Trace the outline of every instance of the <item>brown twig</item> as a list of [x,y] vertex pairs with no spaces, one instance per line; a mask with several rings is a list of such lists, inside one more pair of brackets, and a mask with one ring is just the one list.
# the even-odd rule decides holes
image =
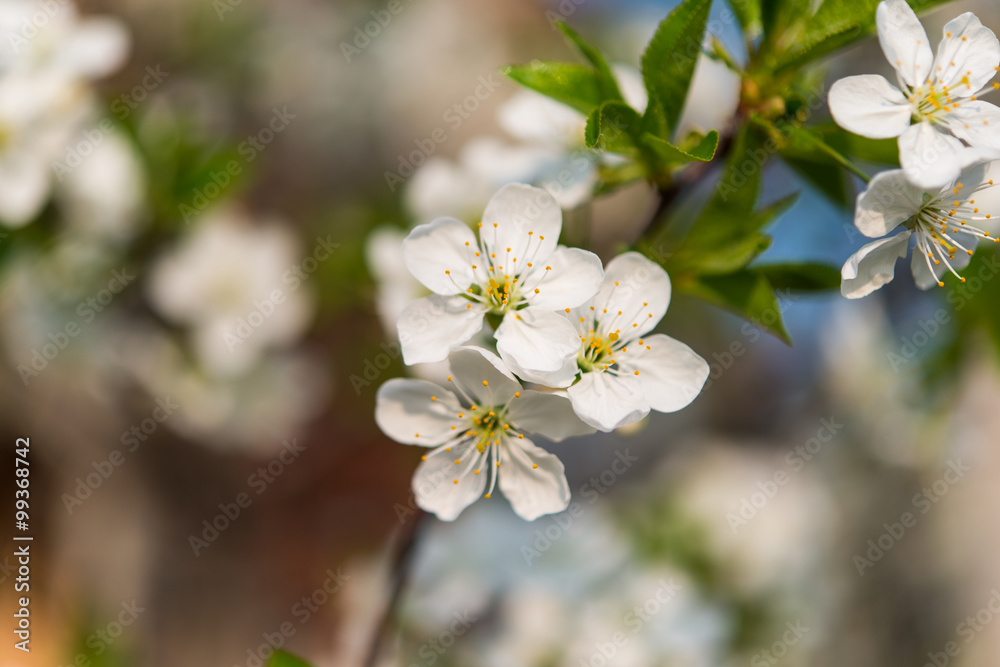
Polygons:
[[408,524],[400,528],[396,540],[397,548],[392,564],[392,579],[388,602],[372,638],[367,657],[364,663],[365,667],[374,667],[391,628],[409,579],[419,534],[429,515],[419,508],[416,514]]

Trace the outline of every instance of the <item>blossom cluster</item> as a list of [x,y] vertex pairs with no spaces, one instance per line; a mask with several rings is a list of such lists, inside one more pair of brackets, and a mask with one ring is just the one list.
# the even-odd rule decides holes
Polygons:
[[[958,271],[966,266],[979,241],[997,242],[996,229],[991,229],[997,202],[991,201],[990,162],[1000,159],[1000,108],[979,98],[1000,88],[1000,83],[992,81],[1000,69],[1000,41],[973,13],[965,13],[946,24],[935,55],[924,29],[906,0],[884,0],[877,8],[876,19],[880,45],[896,76],[896,86],[880,75],[851,76],[837,81],[830,90],[829,105],[834,120],[847,131],[872,139],[898,138],[900,169],[878,174],[858,199],[854,224],[867,237],[879,239],[862,247],[842,268],[842,294],[850,299],[864,297],[893,279],[896,260],[907,255],[913,239],[912,274],[918,287],[943,286],[944,273],[951,273],[964,282]],[[901,232],[888,236],[898,227]]]
[[671,296],[671,282],[663,268],[636,252],[623,253],[603,267],[600,259],[590,251],[559,245],[563,210],[547,191],[520,183],[502,187],[488,202],[475,229],[454,218],[440,218],[414,228],[402,242],[403,264],[432,293],[405,305],[396,326],[405,364],[449,361],[448,389],[426,380],[394,379],[382,385],[377,394],[376,421],[383,431],[398,442],[431,448],[413,478],[417,504],[445,520],[453,520],[464,508],[499,485],[519,515],[529,520],[565,509],[570,497],[562,463],[525,436],[537,434],[554,441],[599,430],[606,432],[642,419],[652,410],[671,413],[688,405],[700,392],[710,372],[706,362],[681,341],[652,332],[666,312]]
[[[47,202],[53,188],[53,165],[63,158],[67,146],[79,139],[95,109],[90,83],[114,72],[123,64],[129,48],[129,33],[119,20],[103,17],[80,17],[73,2],[36,3],[25,0],[3,0],[0,4],[0,28],[7,36],[0,48],[0,216],[0,226],[18,228],[34,220]],[[70,200],[93,197],[90,192],[104,185],[93,181],[93,173],[58,173],[63,197]],[[120,143],[112,138],[96,152],[102,156],[101,167],[111,170],[128,157],[119,159]]]

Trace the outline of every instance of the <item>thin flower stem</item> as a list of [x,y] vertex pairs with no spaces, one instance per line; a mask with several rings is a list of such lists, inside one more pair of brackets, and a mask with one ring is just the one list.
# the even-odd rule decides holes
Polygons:
[[871,183],[871,177],[859,167],[826,143],[818,139],[815,139],[815,145],[838,163],[852,173],[867,183]]
[[[840,153],[828,144],[804,129],[798,129],[795,133],[797,137],[809,143],[814,147],[822,151],[840,165],[867,183],[871,183],[871,177],[858,166],[849,159]],[[750,120],[774,133],[782,134],[782,130],[769,121],[754,115]]]

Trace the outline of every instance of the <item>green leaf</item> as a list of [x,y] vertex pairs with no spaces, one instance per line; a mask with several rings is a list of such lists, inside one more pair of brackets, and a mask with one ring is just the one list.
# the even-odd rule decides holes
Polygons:
[[642,131],[644,133],[659,137],[670,138],[669,126],[663,111],[660,105],[647,103],[646,109],[642,119]]
[[283,651],[279,650],[272,655],[268,664],[268,667],[311,667],[310,663]]
[[646,178],[646,170],[642,164],[630,160],[621,164],[599,165],[599,182],[595,194],[601,195],[610,193],[623,186]]
[[795,192],[764,207],[751,216],[750,222],[745,224],[743,228],[754,230],[761,229],[782,215],[790,209],[798,199],[799,193]]
[[713,159],[719,142],[719,134],[714,130],[705,136],[692,148],[685,150],[649,133],[642,134],[641,141],[644,145],[649,146],[657,156],[662,165],[682,164],[692,162],[708,162]]
[[764,276],[773,288],[805,292],[811,292],[838,289],[841,283],[841,277],[840,270],[832,266],[815,263],[784,263],[755,266],[750,271]]
[[603,104],[589,114],[585,130],[585,144],[591,148],[600,148],[607,151],[637,156],[642,150],[641,130],[642,120],[639,113],[623,102],[610,101]]
[[[759,231],[790,208],[797,198],[797,192],[754,212],[759,189],[759,166],[756,171],[748,177],[745,171],[739,171],[745,180],[742,187],[730,193],[718,190],[699,215],[686,237],[677,245],[674,253],[667,263],[668,271],[701,275],[720,275],[740,271],[771,245],[771,237]],[[746,153],[735,152],[727,165],[727,174],[736,174],[745,163],[745,155],[754,155],[753,151]],[[744,149],[758,144],[747,141],[748,132],[737,139],[736,147]]]
[[588,43],[565,22],[557,22],[556,26],[568,40],[594,68],[596,71],[603,101],[612,100],[622,101],[623,99],[612,71],[600,51]]
[[761,0],[761,13],[763,29],[768,42],[773,42],[789,30],[789,26],[794,24],[807,14],[810,8],[811,0]]
[[[720,238],[710,239],[711,234],[702,236],[697,240],[698,248],[693,242],[689,247],[686,243],[686,255],[691,255],[690,259],[695,261],[697,273],[701,276],[730,274],[746,266],[771,245],[772,237],[758,232],[753,232],[739,238]],[[710,230],[716,230],[721,228],[705,226]]]
[[651,121],[646,129],[665,139],[670,139],[670,131],[676,127],[685,103],[699,55],[712,0],[685,0],[660,24],[642,57],[642,69],[644,81],[649,95],[648,114],[662,114],[663,127],[655,127],[658,123]]
[[[796,36],[792,44],[777,60],[775,68],[776,73],[798,68],[811,61],[835,51],[875,32],[875,12],[880,0],[826,0],[813,15],[807,19],[801,33]],[[950,0],[907,0],[911,7],[916,11],[927,10]]]
[[762,22],[761,15],[761,0],[730,0],[729,4],[746,33],[754,33],[760,31]]
[[797,174],[810,183],[822,194],[835,204],[842,207],[848,207],[852,204],[852,200],[848,193],[848,184],[843,170],[832,162],[816,161],[810,156],[802,156],[792,151],[781,151],[782,158]]
[[[831,138],[828,143],[860,160],[894,166],[899,166],[899,151],[897,139],[871,139],[852,134],[842,130],[840,136]],[[843,139],[842,143],[836,140]]]
[[505,75],[527,87],[568,105],[586,114],[601,104],[604,99],[600,78],[597,72],[591,68],[577,64],[535,60],[525,65],[510,65],[504,71]]
[[741,221],[748,221],[753,216],[747,215],[754,210],[759,196],[762,173],[767,154],[761,147],[756,134],[744,127],[735,139],[724,170],[717,183],[712,197],[701,213],[696,224],[720,224],[712,221],[726,221],[737,229],[742,227]]
[[783,322],[782,312],[784,308],[779,302],[766,276],[750,270],[744,270],[721,276],[706,276],[693,283],[679,286],[682,291],[731,312],[776,336],[790,346],[792,342]]

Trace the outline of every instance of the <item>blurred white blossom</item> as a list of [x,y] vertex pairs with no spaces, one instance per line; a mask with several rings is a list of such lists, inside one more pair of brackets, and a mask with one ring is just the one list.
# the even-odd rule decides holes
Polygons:
[[301,259],[300,245],[295,235],[281,222],[272,220],[261,222],[249,219],[236,208],[220,208],[208,212],[195,229],[176,246],[157,259],[152,266],[148,294],[154,308],[172,322],[189,327],[193,346],[201,366],[218,377],[231,377],[247,372],[266,349],[291,345],[299,339],[310,322],[314,305],[308,290],[295,275],[294,268]]

